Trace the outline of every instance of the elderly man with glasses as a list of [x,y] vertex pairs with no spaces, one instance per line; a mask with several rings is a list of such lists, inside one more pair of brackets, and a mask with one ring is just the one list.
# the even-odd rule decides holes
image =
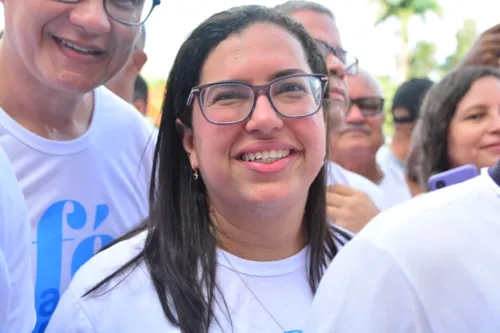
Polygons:
[[411,194],[402,174],[390,168],[385,168],[376,162],[376,155],[384,140],[382,132],[382,126],[385,118],[383,93],[379,82],[367,72],[359,69],[358,75],[347,77],[347,83],[350,99],[349,107],[346,114],[344,124],[329,134],[330,154],[333,160],[345,168],[367,178],[379,186],[390,206],[411,198]]
[[[331,116],[331,131],[335,129],[342,124],[345,111],[349,105],[349,100],[346,83],[346,79],[350,76],[356,75],[358,71],[358,60],[354,55],[343,48],[335,17],[329,9],[320,4],[311,1],[294,0],[278,5],[275,9],[286,14],[300,23],[315,40],[319,49],[323,55],[329,72],[329,95],[333,105]],[[329,218],[336,224],[352,232],[357,233],[377,214],[388,206],[381,190],[369,180],[355,173],[345,169],[330,158],[328,165],[328,181],[329,185],[327,193],[328,208],[327,213]]]
[[37,314],[36,333],[43,332],[63,292],[76,271],[101,248],[133,227],[148,215],[148,193],[152,159],[151,128],[135,108],[111,92],[102,85],[121,70],[127,61],[140,35],[142,25],[160,3],[159,0],[132,1],[110,0],[1,0],[4,6],[5,28],[0,50],[0,146],[6,151],[27,202],[31,233],[30,238],[35,288],[35,305]]

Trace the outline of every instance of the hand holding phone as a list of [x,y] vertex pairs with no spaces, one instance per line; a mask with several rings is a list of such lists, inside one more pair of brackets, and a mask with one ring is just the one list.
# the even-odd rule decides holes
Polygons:
[[462,166],[431,176],[428,182],[428,186],[430,191],[432,191],[453,185],[466,181],[479,175],[479,171],[475,166],[471,164],[466,165]]

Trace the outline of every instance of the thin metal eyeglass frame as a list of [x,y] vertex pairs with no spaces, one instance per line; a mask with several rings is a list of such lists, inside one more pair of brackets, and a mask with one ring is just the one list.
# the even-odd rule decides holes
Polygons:
[[[145,19],[144,19],[140,22],[136,23],[130,22],[117,18],[110,14],[107,8],[106,3],[107,0],[103,0],[103,7],[107,16],[116,21],[123,24],[130,26],[139,26],[145,23],[148,18],[149,18],[153,11],[157,6],[161,4],[161,0],[153,0],[153,4],[148,14]],[[82,0],[56,0],[63,3],[71,4],[75,4],[81,1]]]
[[153,0],[153,3],[149,12],[147,16],[141,21],[136,23],[132,22],[130,22],[117,18],[111,14],[108,10],[106,3],[107,0],[103,0],[103,7],[107,15],[112,19],[116,21],[125,25],[132,26],[139,26],[145,23],[147,20],[151,15],[154,9],[161,4],[161,0]]
[[[346,50],[340,47],[336,47],[329,44],[324,41],[319,39],[315,39],[315,42],[324,45],[334,56],[338,57],[338,52],[342,52],[346,54],[350,54],[350,52],[346,51]],[[352,55],[352,56],[355,60],[355,62],[348,67],[345,68],[346,72],[347,72],[352,68],[355,66],[355,72],[350,75],[354,75],[353,76],[357,75],[359,66],[359,60],[356,56]],[[348,65],[344,63],[344,65],[346,65],[347,66]]]
[[[268,83],[263,85],[253,85],[239,81],[221,81],[197,86],[192,88],[186,103],[187,106],[190,106],[196,96],[199,106],[205,119],[210,123],[217,125],[230,125],[243,122],[249,118],[254,111],[257,99],[261,92],[265,94],[273,109],[276,113],[284,118],[291,118],[293,119],[302,118],[313,115],[321,109],[324,99],[324,94],[326,90],[328,81],[328,76],[321,74],[292,74],[275,79]],[[235,84],[248,87],[252,89],[254,93],[254,97],[252,105],[247,115],[240,120],[231,122],[216,122],[209,119],[206,114],[201,101],[200,95],[205,88],[218,85],[224,85]],[[287,79],[296,77],[304,77],[315,78],[319,80],[322,86],[322,93],[317,109],[313,112],[304,115],[296,116],[289,116],[282,113],[278,110],[272,101],[270,94],[270,87],[275,83]]]
[[[353,105],[357,105],[364,117],[370,117],[377,116],[383,113],[384,109],[385,99],[381,97],[362,97],[360,98],[354,99],[350,99],[349,102],[349,106],[347,110],[346,115],[349,113]],[[378,112],[373,113],[367,112],[367,110],[358,104],[361,100],[369,100],[367,99],[378,100],[382,103],[381,104],[379,110],[376,111]]]

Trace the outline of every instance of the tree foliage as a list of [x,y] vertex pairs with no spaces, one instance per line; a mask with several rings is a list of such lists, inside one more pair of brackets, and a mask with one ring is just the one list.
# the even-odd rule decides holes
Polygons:
[[478,36],[478,32],[476,23],[473,19],[469,19],[464,22],[462,26],[457,32],[455,36],[456,40],[456,48],[454,52],[446,58],[444,64],[442,64],[441,69],[444,74],[454,69],[456,66],[465,55],[471,46]]

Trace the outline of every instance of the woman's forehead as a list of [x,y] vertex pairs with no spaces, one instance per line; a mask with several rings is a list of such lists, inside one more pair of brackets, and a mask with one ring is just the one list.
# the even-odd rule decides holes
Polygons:
[[310,72],[305,52],[299,40],[284,28],[271,23],[258,23],[250,26],[240,33],[231,35],[217,46],[208,57],[202,69],[200,84],[223,80],[266,81],[268,77],[277,72],[292,68]]

